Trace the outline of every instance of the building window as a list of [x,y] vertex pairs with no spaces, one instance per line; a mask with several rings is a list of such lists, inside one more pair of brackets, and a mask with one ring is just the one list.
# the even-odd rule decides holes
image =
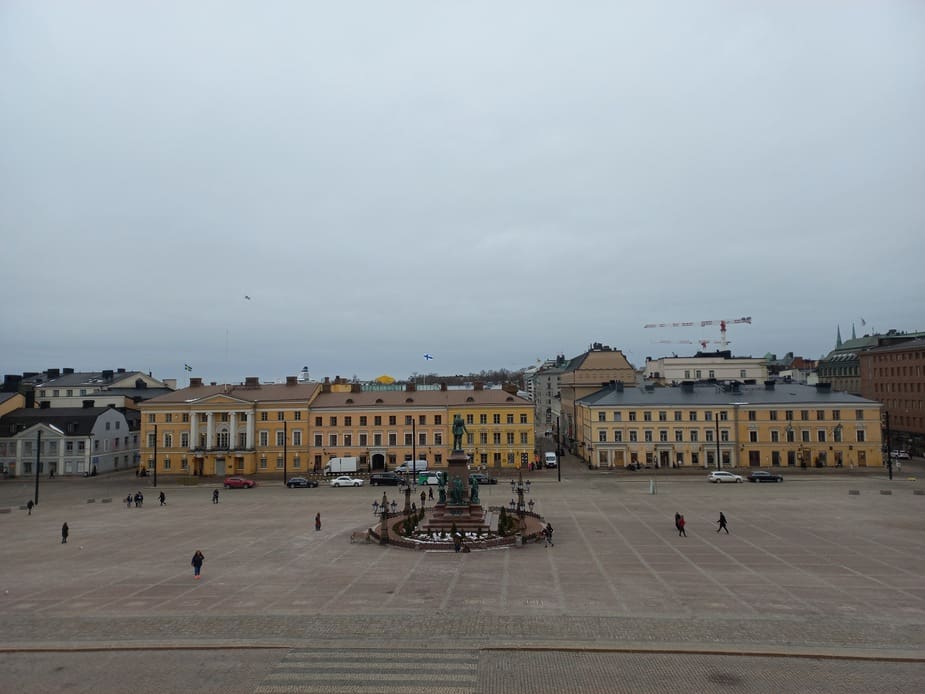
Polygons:
[[652,413],[649,411],[644,411],[643,416],[644,421],[648,422],[653,420],[652,419]]
[[328,446],[331,447],[336,447],[337,445],[337,435],[336,433],[332,433],[330,434],[329,435],[329,441]]
[[667,412],[665,411],[659,411],[658,414],[658,421],[662,422],[667,421]]
[[317,447],[322,447],[323,445],[323,435],[320,433],[315,433],[314,436],[314,446]]
[[811,440],[810,435],[810,431],[808,430],[802,430],[801,433],[801,441],[804,443],[809,443]]
[[683,429],[675,429],[674,432],[674,437],[676,442],[683,442]]
[[691,430],[690,433],[690,441],[693,442],[697,442],[699,438],[699,432],[696,430]]
[[757,443],[758,441],[758,432],[754,430],[750,430],[752,431],[749,431],[749,441],[753,443]]
[[294,430],[292,433],[292,446],[302,446],[302,430]]
[[259,434],[259,445],[262,447],[268,447],[268,431],[260,431]]
[[359,435],[359,446],[364,447],[368,447],[368,434],[365,432],[361,432]]
[[283,456],[278,456],[277,459],[276,463],[276,467],[279,471],[280,470],[284,468],[284,461]]
[[359,418],[359,425],[364,427],[367,426],[367,416],[362,414]]
[[410,415],[406,415],[405,418],[405,425],[407,426],[411,426],[413,422],[413,417]]
[[600,411],[596,414],[598,415],[597,420],[599,422],[606,422],[606,412],[602,411]]
[[863,420],[864,418],[864,414],[863,410],[860,410],[860,409],[855,411],[855,419],[858,420]]
[[748,410],[747,415],[748,421],[756,421],[757,419],[757,415],[756,411],[752,410]]
[[474,423],[474,419],[473,414],[467,414],[465,420],[466,418],[466,423],[467,425],[471,425]]
[[404,445],[410,447],[413,443],[413,438],[411,432],[405,432],[404,435]]
[[173,421],[172,418],[172,413],[166,413],[165,416],[165,422],[167,422],[169,423]]
[[713,429],[708,429],[706,430],[705,431],[705,441],[708,442],[714,442]]
[[632,442],[637,442],[637,431],[635,430],[630,430],[629,433],[629,441]]
[[388,445],[391,446],[396,446],[397,444],[397,434],[393,432],[388,434]]
[[698,417],[697,416],[697,411],[689,411],[689,421],[697,421]]
[[816,413],[816,420],[819,421],[824,421],[825,417],[825,411],[823,410],[817,410]]
[[337,416],[330,416],[329,420],[330,424],[330,426],[337,426]]
[[352,417],[350,416],[345,416],[344,419],[344,426],[348,427],[352,426]]
[[418,435],[419,436],[418,443],[419,446],[426,446],[427,444],[427,433],[425,432],[419,432]]
[[606,430],[599,430],[598,435],[598,441],[602,443],[608,442],[607,441],[607,434]]
[[507,432],[506,435],[507,444],[512,446],[515,442],[514,437],[514,432]]
[[614,422],[618,422],[622,421],[622,412],[614,412]]
[[150,413],[147,415],[147,419],[148,423],[154,423],[155,421],[155,415],[154,413]]
[[617,430],[613,432],[614,436],[614,441],[618,443],[622,443],[623,440],[622,431]]
[[382,417],[377,415],[378,416],[374,416],[374,426],[381,426],[382,424]]
[[721,442],[728,442],[729,440],[729,431],[724,429],[720,431],[720,438]]
[[506,416],[506,423],[509,424],[513,424],[514,422],[514,417],[513,413],[508,413]]
[[666,430],[659,430],[659,441],[662,442],[667,442],[668,440],[668,431]]
[[724,410],[719,412],[719,420],[722,421],[728,421],[728,412]]
[[715,379],[715,370],[711,369],[708,372],[708,378],[711,379]]
[[827,442],[826,441],[826,433],[824,429],[821,429],[817,430],[817,441],[821,443]]
[[320,416],[316,416],[315,419],[315,426],[319,427],[323,426],[323,418]]
[[264,470],[267,469],[267,460],[266,456],[261,456],[259,463],[259,467]]
[[770,420],[773,421],[777,421],[778,419],[778,411],[774,410],[769,411]]
[[352,446],[352,434],[348,433],[343,434],[344,446]]
[[520,416],[520,424],[527,424],[528,422],[528,417],[526,413],[521,413]]
[[397,419],[395,415],[390,415],[388,418],[388,424],[391,426],[395,426],[396,424]]
[[268,412],[264,411],[260,413],[260,421],[268,421]]
[[480,414],[479,417],[479,422],[482,426],[487,424],[487,414]]
[[488,436],[487,432],[480,432],[479,435],[479,441],[481,445],[487,445],[488,441]]
[[653,434],[652,430],[645,430],[644,433],[644,438],[645,442],[652,442],[653,440]]
[[442,415],[437,414],[439,415],[434,415],[434,424],[437,425],[442,425]]
[[860,443],[861,443],[866,441],[865,434],[865,430],[863,429],[858,429],[856,432],[856,441]]
[[637,421],[636,416],[636,412],[634,411],[630,411],[629,414],[629,421],[633,422]]
[[296,454],[293,459],[293,467],[297,469],[301,467],[300,460],[300,455]]
[[[155,442],[156,441],[154,432],[147,435],[148,439],[147,447],[152,448],[156,445]],[[27,444],[24,448],[24,452],[27,453],[31,452],[31,442],[24,442]]]
[[492,436],[493,438],[493,444],[497,446],[501,444],[501,436],[500,432],[493,432]]
[[499,413],[493,413],[493,424],[497,425],[502,423],[501,422],[501,418]]
[[442,434],[442,432],[438,431],[434,433],[434,445],[439,446],[443,445]]

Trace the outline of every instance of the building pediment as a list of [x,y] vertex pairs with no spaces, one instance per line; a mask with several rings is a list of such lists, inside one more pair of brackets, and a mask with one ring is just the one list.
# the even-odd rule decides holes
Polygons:
[[225,394],[216,394],[192,401],[190,403],[194,405],[202,405],[207,404],[211,406],[233,406],[238,407],[242,406],[253,407],[253,402]]

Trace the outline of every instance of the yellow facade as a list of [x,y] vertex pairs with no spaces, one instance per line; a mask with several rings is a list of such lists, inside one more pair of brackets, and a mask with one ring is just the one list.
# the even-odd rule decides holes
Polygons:
[[[722,467],[796,467],[805,468],[838,467],[876,467],[884,464],[881,448],[880,404],[845,394],[834,394],[832,398],[795,398],[790,402],[761,402],[757,389],[723,401],[678,403],[676,398],[659,399],[659,393],[676,389],[655,389],[646,403],[646,395],[629,397],[633,402],[619,403],[619,397],[590,398],[579,403],[579,455],[593,467],[627,467],[634,463],[658,468],[696,466],[715,469],[719,460]],[[813,390],[804,386],[787,385],[788,391]]]
[[507,390],[374,391],[365,393],[355,383],[298,384],[291,382],[286,385],[200,386],[188,388],[142,403],[142,466],[159,474],[220,476],[319,472],[332,457],[358,457],[361,470],[389,470],[409,459],[427,460],[431,467],[445,466],[453,442],[452,421],[458,412],[467,426],[463,447],[475,463],[497,468],[517,468],[533,456],[533,404]]

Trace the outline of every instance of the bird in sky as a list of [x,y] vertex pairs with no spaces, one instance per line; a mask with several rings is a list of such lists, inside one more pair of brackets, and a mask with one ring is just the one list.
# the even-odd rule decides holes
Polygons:
[[247,300],[251,300],[251,297],[247,295],[244,295],[244,298]]

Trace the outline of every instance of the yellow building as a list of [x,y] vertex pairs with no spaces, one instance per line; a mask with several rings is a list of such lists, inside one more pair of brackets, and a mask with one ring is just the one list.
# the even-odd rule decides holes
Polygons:
[[516,388],[484,389],[478,384],[472,389],[416,390],[413,384],[402,389],[388,388],[364,390],[356,383],[349,392],[345,392],[335,383],[322,385],[322,391],[314,400],[311,407],[311,438],[313,467],[320,470],[331,457],[357,457],[363,470],[390,470],[406,461],[426,460],[431,468],[445,466],[453,443],[452,422],[457,414],[461,415],[467,428],[463,438],[463,448],[472,458],[474,464],[497,468],[515,468],[525,464],[533,457],[533,404],[516,394]]
[[257,378],[248,377],[242,385],[213,384],[205,386],[199,378],[192,378],[189,387],[141,403],[142,427],[141,461],[144,467],[152,471],[156,460],[158,474],[231,475],[275,471],[305,472],[308,468],[308,412],[310,404],[322,387],[316,383],[300,383],[295,376],[287,378],[286,384],[260,384]]
[[698,466],[707,468],[728,467],[873,467],[882,465],[880,414],[880,403],[841,392],[833,392],[826,383],[815,387],[793,384],[767,382],[763,385],[696,385],[687,382],[678,387],[623,388],[618,382],[580,400],[577,404],[579,415],[579,455],[593,467],[628,467],[635,464],[656,467]]
[[516,388],[486,389],[477,384],[474,389],[415,390],[413,384],[401,389],[384,385],[364,387],[338,379],[317,383],[302,383],[290,376],[285,384],[260,384],[256,378],[248,378],[243,385],[203,385],[200,379],[191,379],[190,387],[141,403],[142,466],[159,474],[187,474],[213,476],[319,472],[332,457],[358,457],[360,470],[390,470],[408,460],[427,460],[431,467],[445,466],[453,442],[452,423],[456,413],[465,421],[464,447],[475,463],[497,468],[514,468],[527,463],[533,456],[533,403],[516,395]]

